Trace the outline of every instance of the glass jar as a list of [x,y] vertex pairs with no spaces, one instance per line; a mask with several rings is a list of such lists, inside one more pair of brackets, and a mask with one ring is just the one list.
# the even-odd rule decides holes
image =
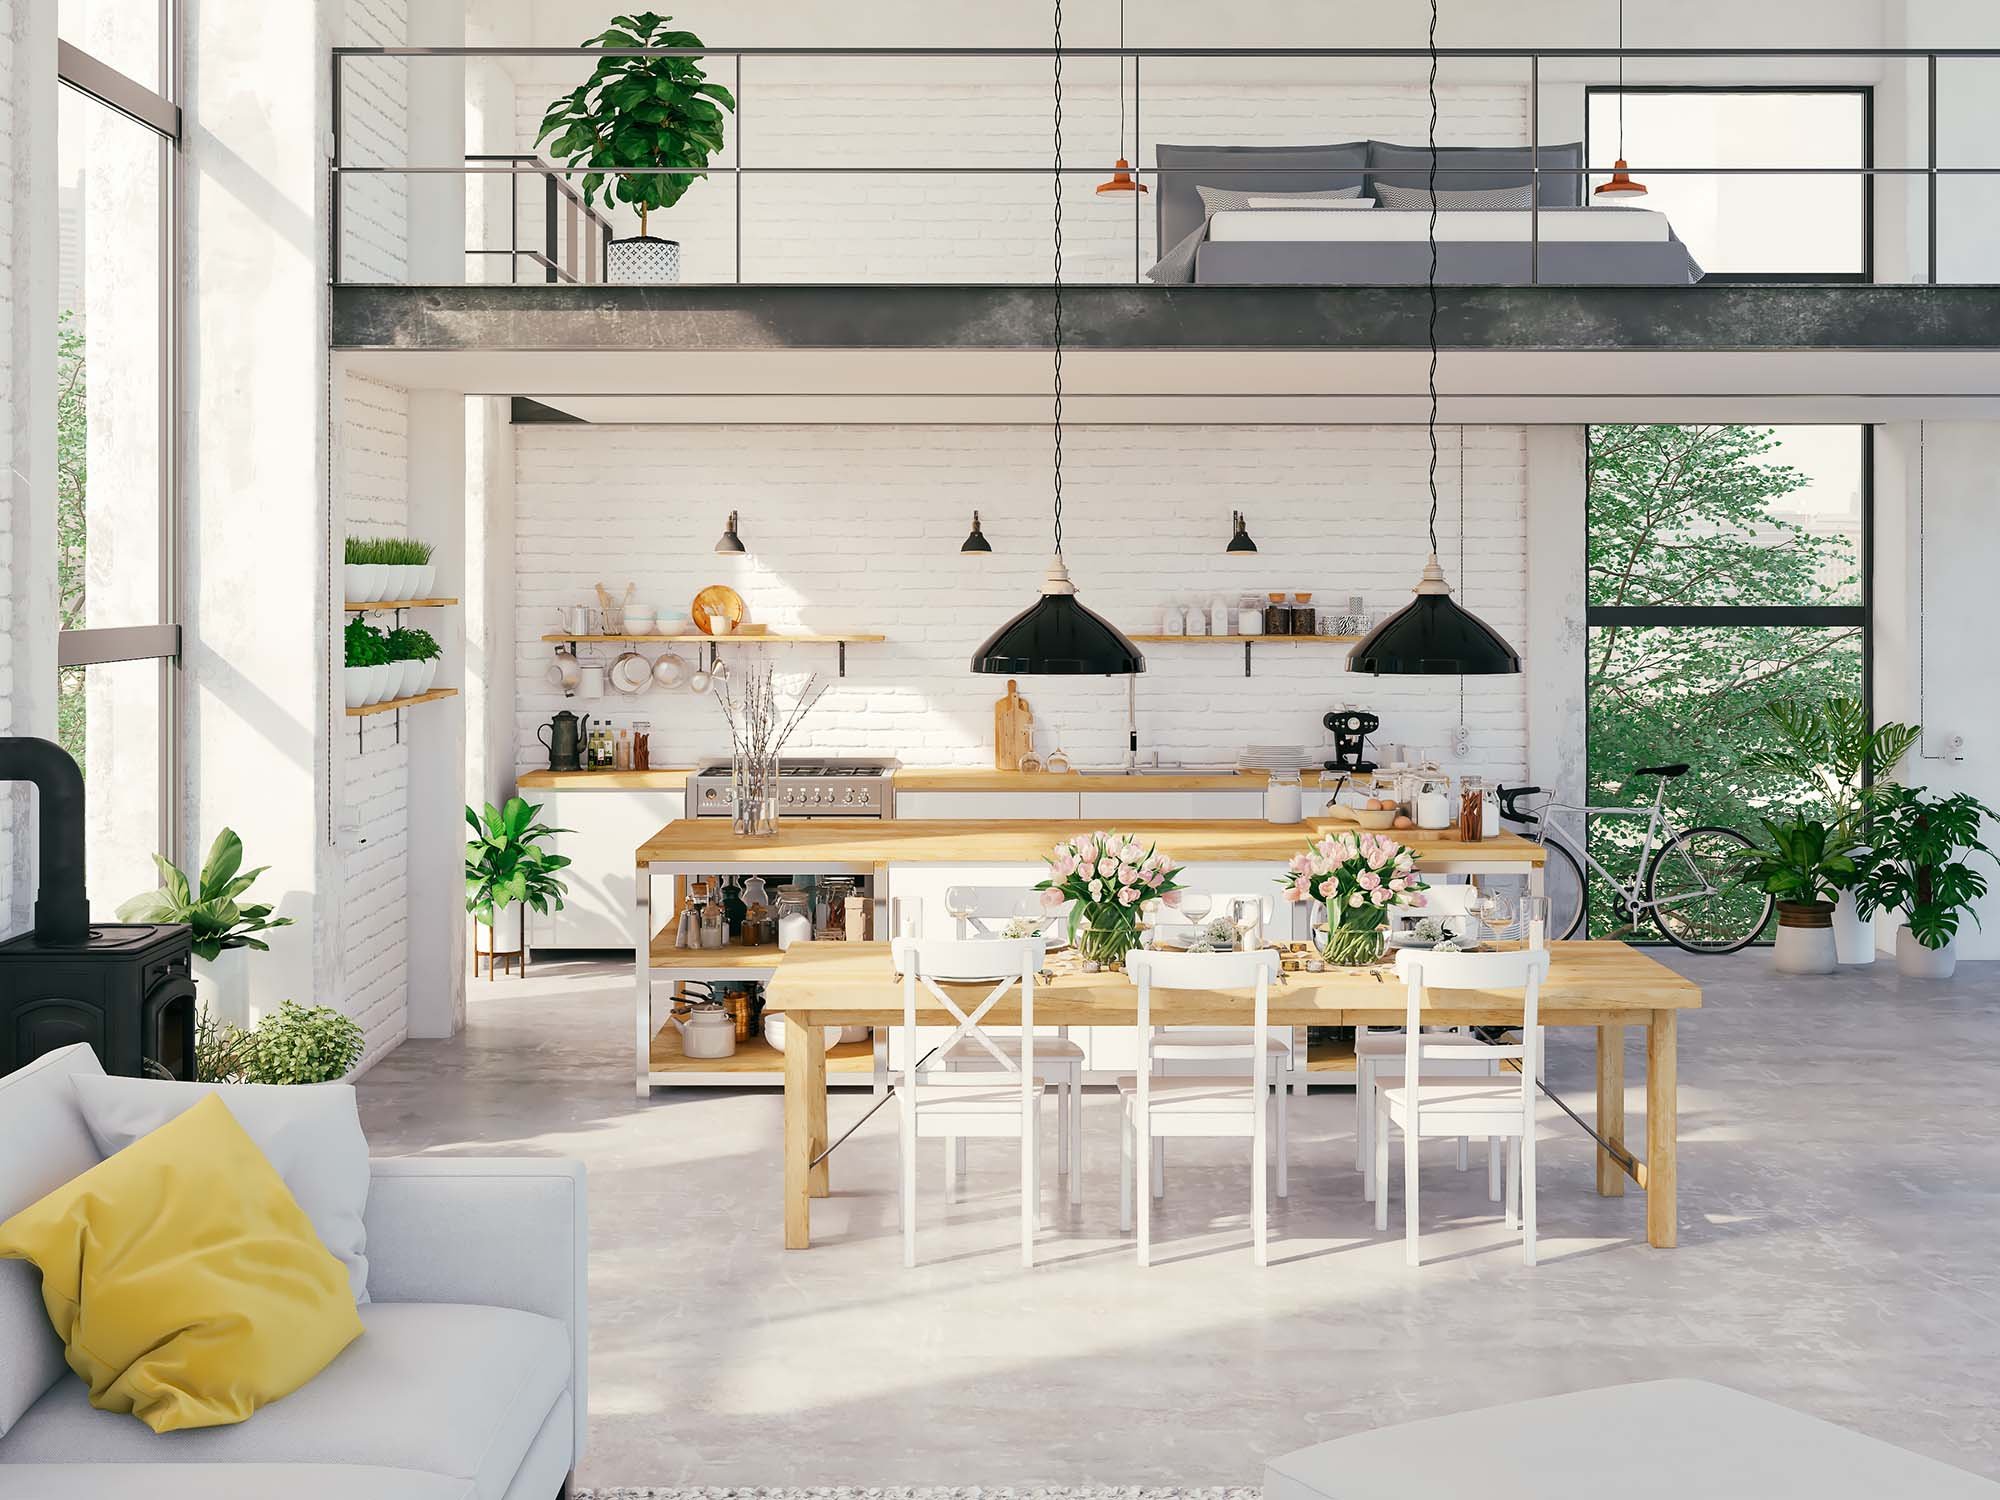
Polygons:
[[776,941],[781,952],[787,950],[794,942],[811,940],[812,934],[812,920],[805,890],[797,885],[780,886],[775,899]]
[[1485,837],[1485,813],[1486,793],[1483,778],[1468,775],[1460,778],[1459,789],[1459,836],[1462,841],[1470,843],[1483,841]]
[[1270,770],[1265,797],[1265,820],[1274,824],[1295,824],[1303,821],[1303,807],[1300,771],[1282,768]]
[[1263,632],[1267,635],[1279,636],[1292,634],[1292,611],[1287,601],[1287,596],[1281,592],[1268,593],[1263,615]]
[[1313,594],[1309,591],[1296,593],[1292,596],[1291,619],[1291,633],[1300,636],[1309,636],[1318,634],[1317,612],[1312,603]]
[[843,940],[846,936],[847,924],[846,900],[856,892],[856,880],[852,877],[830,877],[823,878],[821,883],[826,915],[821,936],[829,940]]

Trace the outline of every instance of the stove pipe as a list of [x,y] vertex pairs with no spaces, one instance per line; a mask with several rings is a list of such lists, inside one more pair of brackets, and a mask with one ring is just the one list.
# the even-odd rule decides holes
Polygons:
[[33,737],[0,737],[0,781],[31,781],[39,790],[40,853],[35,912],[35,934],[38,941],[51,946],[84,946],[89,940],[89,909],[85,886],[85,833],[84,778],[74,759],[56,743]]

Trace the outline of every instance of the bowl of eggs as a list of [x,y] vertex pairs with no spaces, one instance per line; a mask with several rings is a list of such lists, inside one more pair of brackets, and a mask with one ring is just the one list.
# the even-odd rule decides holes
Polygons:
[[1408,821],[1400,817],[1396,801],[1388,798],[1369,798],[1352,804],[1340,803],[1330,809],[1330,816],[1336,819],[1352,822],[1365,829],[1378,831],[1400,826],[1412,826]]

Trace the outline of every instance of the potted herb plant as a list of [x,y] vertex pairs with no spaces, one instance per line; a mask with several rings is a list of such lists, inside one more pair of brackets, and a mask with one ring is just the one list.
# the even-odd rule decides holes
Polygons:
[[[676,205],[724,146],[725,113],[735,109],[730,90],[709,80],[695,56],[604,56],[584,84],[548,105],[536,145],[549,138],[550,155],[569,168],[586,171],[581,188],[585,203],[625,204],[639,211],[640,235],[610,242],[606,278],[612,282],[679,281],[679,242],[649,235],[648,216]],[[610,48],[669,47],[695,49],[704,45],[695,34],[671,28],[671,18],[649,12],[615,17],[609,28],[582,44]]]
[[1070,902],[1069,933],[1085,961],[1106,970],[1120,966],[1128,952],[1138,946],[1141,908],[1154,899],[1177,905],[1179,866],[1156,848],[1143,848],[1135,838],[1112,831],[1098,831],[1058,844],[1047,858],[1050,875],[1036,885],[1045,910],[1052,913]]
[[1897,932],[1896,954],[1899,973],[1910,978],[1949,978],[1956,968],[1955,939],[1962,915],[1988,892],[1986,877],[1962,856],[1994,854],[1979,838],[1985,821],[1997,815],[1981,801],[1964,792],[1936,799],[1918,788],[1895,785],[1881,788],[1870,798],[1870,848],[1863,857],[1857,896],[1862,913],[1871,917],[1879,910],[1900,910],[1904,924]]
[[357,709],[392,697],[398,674],[390,672],[390,659],[386,634],[357,615],[348,621],[344,630],[344,661],[343,684],[346,707]]
[[[1830,851],[1853,856],[1866,844],[1868,799],[1891,780],[1894,767],[1920,734],[1920,727],[1891,721],[1871,730],[1865,705],[1858,699],[1837,695],[1818,703],[1778,700],[1766,705],[1763,716],[1784,742],[1778,746],[1753,749],[1744,756],[1746,766],[1794,779],[1811,788],[1827,812]],[[1831,921],[1837,958],[1843,965],[1872,963],[1876,945],[1872,925],[1860,913],[1855,890],[1860,877],[1858,863],[1854,872],[1834,878],[1837,900]]]
[[1818,819],[1798,815],[1787,821],[1762,820],[1770,845],[1753,849],[1743,857],[1737,873],[1741,882],[1775,897],[1778,923],[1774,949],[1775,967],[1782,972],[1798,974],[1831,974],[1838,963],[1832,917],[1839,892],[1859,876],[1855,859],[1838,847],[1844,838]]
[[159,888],[131,898],[118,907],[117,916],[124,921],[187,924],[191,929],[196,978],[207,1010],[225,1022],[247,1022],[250,1011],[247,966],[242,950],[268,951],[268,945],[257,934],[293,923],[290,917],[274,917],[271,904],[240,904],[239,900],[268,866],[242,871],[243,847],[239,836],[226,826],[213,841],[197,878],[192,880],[162,855],[153,856],[161,881]]
[[476,923],[489,929],[491,952],[519,952],[524,950],[523,910],[530,907],[542,915],[562,907],[567,885],[555,873],[572,861],[541,846],[554,835],[569,830],[549,827],[537,821],[541,807],[515,795],[499,808],[487,803],[481,813],[468,806],[465,819],[474,832],[466,851],[466,908]]
[[413,668],[400,689],[404,695],[428,692],[434,684],[442,651],[434,637],[427,631],[420,628],[397,628],[388,633],[386,644],[393,659]]
[[196,1076],[198,1081],[289,1085],[332,1082],[343,1078],[361,1057],[365,1040],[362,1028],[353,1019],[326,1005],[303,1006],[288,998],[250,1029],[224,1022],[205,1011],[198,1024],[196,1042]]

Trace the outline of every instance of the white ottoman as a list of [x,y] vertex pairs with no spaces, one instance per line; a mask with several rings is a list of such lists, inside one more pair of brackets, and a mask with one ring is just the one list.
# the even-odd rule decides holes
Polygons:
[[1357,1434],[1285,1455],[1266,1464],[1264,1500],[1603,1500],[1878,1500],[1922,1496],[1926,1500],[2000,1500],[2000,1484],[1728,1388],[1700,1381],[1679,1379],[1629,1384],[1516,1403]]

